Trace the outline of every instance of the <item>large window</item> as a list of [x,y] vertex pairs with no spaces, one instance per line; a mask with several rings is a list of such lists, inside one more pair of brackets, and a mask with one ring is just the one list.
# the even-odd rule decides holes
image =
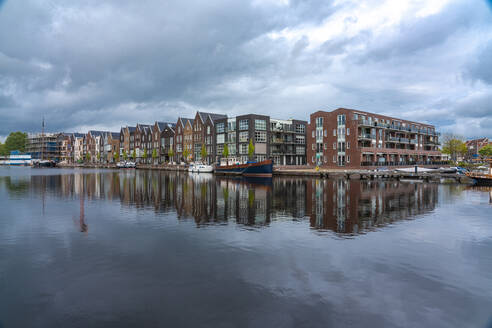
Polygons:
[[295,140],[296,138],[295,142],[296,140],[296,144],[305,144],[305,136],[302,136],[296,135]]
[[323,126],[323,117],[319,117],[317,118],[316,119],[316,127],[318,127],[318,128]]
[[255,131],[255,142],[262,143],[266,143],[267,139],[267,135],[266,131]]
[[225,140],[225,134],[217,134],[216,139],[217,137],[217,144],[223,144]]
[[236,130],[236,122],[235,120],[233,121],[229,121],[228,124],[228,131],[232,131]]
[[246,132],[240,132],[239,135],[239,141],[242,142],[248,142],[249,140],[249,132],[245,131]]
[[305,133],[305,125],[303,124],[297,124],[296,127],[296,133],[303,134]]
[[296,146],[296,154],[299,155],[304,155],[305,153],[305,148],[302,146]]
[[224,133],[225,131],[225,125],[222,121],[222,123],[217,123],[216,128],[216,132],[219,133]]
[[248,144],[240,144],[240,154],[247,154],[248,152]]
[[239,129],[242,130],[248,130],[249,128],[249,120],[245,119],[239,121]]
[[229,132],[228,135],[228,142],[231,143],[235,143],[236,141],[236,133],[234,130],[233,132]]
[[266,130],[266,120],[262,120],[256,119],[255,122],[255,130]]
[[233,144],[229,144],[228,146],[230,156],[231,155],[235,155],[236,153],[236,144],[235,143]]

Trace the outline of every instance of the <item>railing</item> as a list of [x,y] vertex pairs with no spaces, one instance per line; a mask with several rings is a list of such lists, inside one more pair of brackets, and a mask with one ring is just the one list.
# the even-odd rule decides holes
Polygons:
[[386,139],[386,141],[395,142],[399,142],[400,140],[401,139],[397,137],[387,136]]
[[372,121],[367,120],[363,119],[359,119],[358,121],[360,125],[370,126],[374,126]]
[[381,167],[392,166],[402,166],[423,165],[446,165],[450,162],[446,161],[417,161],[415,162],[361,162],[361,166],[377,166]]
[[359,138],[374,139],[376,138],[376,134],[361,133],[359,136]]
[[412,139],[411,138],[410,143],[414,144],[418,144],[418,140],[414,139]]

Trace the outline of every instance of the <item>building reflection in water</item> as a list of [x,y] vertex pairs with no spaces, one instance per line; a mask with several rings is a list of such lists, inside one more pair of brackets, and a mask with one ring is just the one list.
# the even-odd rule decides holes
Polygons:
[[120,171],[78,172],[72,174],[31,176],[28,189],[23,183],[17,188],[8,185],[16,192],[23,191],[41,193],[80,200],[80,229],[84,232],[88,231],[84,211],[84,200],[103,199],[110,201],[118,201],[126,207],[151,209],[158,213],[176,212],[178,220],[194,220],[198,226],[213,224],[225,224],[232,222],[248,226],[257,226],[268,225],[275,221],[296,220],[309,222],[309,226],[314,229],[329,230],[342,234],[357,234],[395,221],[407,219],[433,211],[438,198],[438,184],[408,183],[392,181],[329,180],[298,178],[251,179],[213,176],[212,174],[194,174],[140,170],[118,170]]

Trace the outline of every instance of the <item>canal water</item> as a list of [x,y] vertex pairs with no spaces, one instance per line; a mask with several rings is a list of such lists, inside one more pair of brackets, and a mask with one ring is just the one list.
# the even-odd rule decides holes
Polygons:
[[492,189],[452,185],[386,181],[327,180],[299,178],[247,179],[139,170],[107,170],[0,168],[0,327],[370,327],[491,327],[492,321]]

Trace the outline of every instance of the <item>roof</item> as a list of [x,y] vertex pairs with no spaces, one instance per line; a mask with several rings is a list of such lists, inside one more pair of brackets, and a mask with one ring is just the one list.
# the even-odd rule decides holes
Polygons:
[[120,137],[120,133],[116,132],[108,132],[110,133],[112,138],[115,139],[119,139]]
[[186,118],[179,117],[178,120],[179,121],[181,121],[184,127],[188,122],[192,125],[193,125],[194,119]]
[[205,122],[208,116],[211,120],[213,122],[217,120],[227,118],[227,115],[214,113],[201,112],[197,112],[203,123],[204,122]]
[[81,133],[78,133],[76,132],[72,134],[74,138],[83,138],[85,134]]
[[162,131],[166,129],[167,128],[172,128],[170,129],[174,130],[175,124],[176,123],[160,122],[156,122],[156,123],[158,127],[159,131]]
[[94,137],[100,136],[104,136],[102,135],[106,132],[105,131],[89,130],[91,131],[87,132],[91,134],[91,136],[96,136]]
[[485,137],[483,138],[475,139],[466,141],[467,146],[468,145],[478,143],[489,143],[489,139]]

